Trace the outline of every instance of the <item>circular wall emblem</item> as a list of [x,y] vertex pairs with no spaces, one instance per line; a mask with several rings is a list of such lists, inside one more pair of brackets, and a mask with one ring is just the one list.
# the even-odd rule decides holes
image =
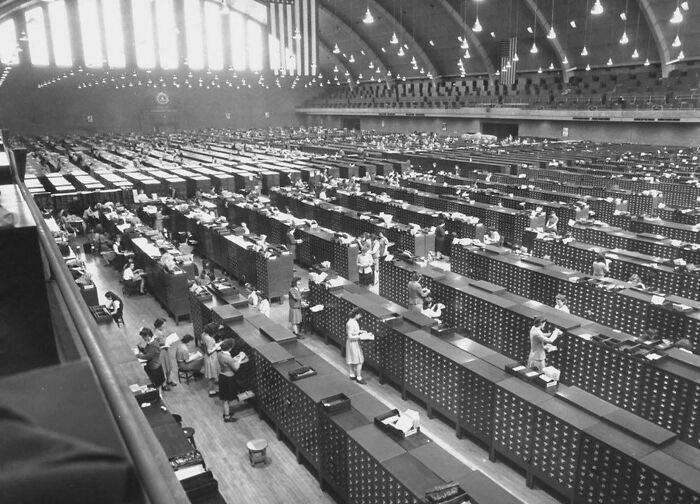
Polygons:
[[170,102],[168,95],[164,92],[160,91],[162,92],[157,93],[155,100],[159,105],[166,105]]

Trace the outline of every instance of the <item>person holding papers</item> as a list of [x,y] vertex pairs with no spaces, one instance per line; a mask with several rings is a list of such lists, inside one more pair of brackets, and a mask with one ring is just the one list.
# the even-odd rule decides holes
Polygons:
[[546,366],[546,355],[545,344],[554,342],[557,336],[551,336],[551,333],[544,333],[543,331],[546,321],[544,317],[536,317],[530,331],[530,352],[528,360],[527,367],[538,370],[541,373]]
[[555,309],[566,313],[570,313],[570,311],[567,305],[567,300],[565,295],[561,294],[557,294],[555,298]]
[[557,234],[557,226],[559,219],[555,212],[553,210],[549,215],[546,221],[545,226],[545,232]]
[[345,350],[346,354],[346,362],[348,366],[350,379],[356,381],[360,384],[366,383],[362,378],[362,367],[364,359],[360,341],[366,332],[361,330],[359,326],[359,321],[362,316],[362,312],[359,308],[355,308],[349,313],[349,318],[346,324],[346,333],[347,337]]
[[161,257],[159,262],[166,270],[172,272],[176,270],[176,264],[173,255],[165,248],[161,247],[160,249]]
[[262,314],[269,318],[271,317],[270,312],[271,308],[270,303],[265,294],[260,291],[257,291],[258,302],[257,307],[258,311]]
[[243,351],[234,356],[231,354],[234,347],[234,339],[228,338],[221,343],[221,350],[218,355],[218,359],[220,371],[219,378],[219,397],[223,402],[223,419],[225,423],[238,421],[234,415],[230,413],[230,407],[232,402],[238,398],[239,388],[235,378],[236,373],[244,362],[248,362],[248,358]]
[[204,363],[204,357],[200,351],[191,352],[188,345],[194,340],[193,336],[189,334],[185,334],[177,345],[175,354],[177,365],[179,370],[192,371],[195,373],[200,373]]
[[164,392],[170,390],[165,381],[165,377],[160,359],[160,355],[161,351],[159,346],[155,339],[152,331],[148,328],[142,328],[139,334],[144,341],[137,346],[138,350],[136,354],[137,358],[145,361],[144,369],[154,387],[159,388],[160,386]]
[[157,318],[154,322],[154,332],[155,338],[161,349],[160,358],[167,385],[174,386],[178,385],[172,380],[171,373],[173,366],[172,364],[173,356],[170,351],[172,344],[179,340],[176,333],[166,333],[165,320],[161,318]]

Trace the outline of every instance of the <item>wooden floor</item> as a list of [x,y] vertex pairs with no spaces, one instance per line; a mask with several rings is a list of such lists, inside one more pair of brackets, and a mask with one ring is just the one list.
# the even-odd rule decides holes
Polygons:
[[[241,502],[300,504],[333,503],[333,498],[322,492],[316,479],[303,465],[299,465],[291,450],[282,442],[276,439],[273,429],[249,407],[236,410],[237,423],[223,423],[221,402],[208,397],[204,379],[188,384],[182,384],[164,393],[164,401],[171,411],[183,416],[183,425],[194,427],[197,446],[219,483],[222,496],[231,504]],[[481,470],[504,488],[527,503],[538,504],[552,504],[560,502],[544,490],[526,488],[524,475],[502,462],[490,463],[486,449],[468,439],[457,439],[453,427],[437,418],[428,419],[422,406],[411,401],[403,401],[399,392],[389,384],[381,385],[371,372],[364,372],[368,391],[390,407],[415,409],[421,413],[421,429],[437,443],[466,465]],[[181,336],[192,332],[192,325],[186,322],[176,326],[174,322],[153,298],[147,295],[125,298],[124,316],[125,327],[119,328],[112,324],[102,326],[106,345],[118,371],[124,375],[127,384],[146,381],[145,373],[137,363],[131,350],[140,339],[138,332],[142,326],[152,327],[154,319],[162,317],[168,321],[167,328],[176,332]],[[111,289],[121,296],[118,274],[114,269],[103,265],[101,259],[87,258],[87,265],[98,288],[100,300],[104,304],[104,292]],[[345,371],[344,361],[338,348],[332,345],[327,345],[317,335],[307,335],[304,344],[341,371]],[[263,438],[269,441],[268,453],[272,462],[265,468],[253,468],[249,466],[245,443],[252,438]],[[288,311],[286,303],[272,305],[271,318],[285,325]],[[301,269],[296,273],[303,278],[302,284],[306,285],[307,272]]]

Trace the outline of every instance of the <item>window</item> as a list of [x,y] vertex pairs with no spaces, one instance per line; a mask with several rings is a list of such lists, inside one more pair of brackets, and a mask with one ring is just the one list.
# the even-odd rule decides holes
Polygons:
[[206,29],[207,53],[208,68],[214,70],[223,70],[222,13],[219,5],[209,1],[205,1],[204,5]]
[[98,68],[102,67],[103,63],[102,44],[100,34],[100,29],[97,6],[96,0],[78,0],[78,5],[80,25],[82,37],[83,49],[85,65],[91,68]]
[[154,28],[152,13],[152,6],[151,2],[144,0],[132,0],[132,7],[134,30],[136,61],[139,68],[154,68],[156,64]]
[[261,71],[263,68],[263,55],[264,45],[263,30],[261,25],[250,18],[247,22],[247,38],[248,66],[250,70],[257,71]]
[[187,57],[188,64],[191,69],[200,70],[204,68],[203,30],[202,19],[201,4],[201,0],[184,0],[185,29],[186,31]]
[[267,6],[255,0],[230,0],[229,3],[233,9],[245,14],[262,24],[267,24]]
[[121,9],[121,4],[120,0],[102,0],[103,16],[105,29],[106,49],[108,65],[112,68],[125,68],[125,54],[123,32]]
[[6,65],[14,65],[19,63],[19,58],[17,38],[14,20],[10,19],[0,23],[0,62]]
[[36,7],[25,11],[25,18],[27,29],[27,33],[30,56],[30,60],[33,65],[45,66],[49,65],[49,58],[44,16],[43,11],[41,7]]
[[245,22],[243,15],[237,12],[233,11],[229,14],[231,37],[231,49],[232,65],[235,70],[245,70],[247,67],[247,56]]
[[56,66],[63,67],[70,67],[73,63],[71,45],[65,4],[63,0],[59,0],[49,3],[47,6],[54,52],[54,59]]
[[164,69],[175,69],[179,66],[177,44],[177,27],[175,19],[174,3],[173,0],[157,0],[156,7],[156,14],[158,33],[160,67]]

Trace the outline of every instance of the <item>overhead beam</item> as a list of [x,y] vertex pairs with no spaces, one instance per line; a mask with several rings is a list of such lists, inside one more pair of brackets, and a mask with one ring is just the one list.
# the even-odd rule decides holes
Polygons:
[[343,74],[347,71],[354,82],[357,78],[357,74],[348,66],[342,60],[337,54],[334,54],[332,48],[328,42],[319,34],[318,38],[317,38],[319,46],[321,50],[327,52],[330,56],[336,63]]
[[385,18],[395,26],[398,35],[402,40],[406,40],[410,46],[412,46],[419,60],[422,61],[422,65],[426,71],[437,77],[438,73],[434,64],[415,39],[401,23],[376,0],[368,0],[371,9],[373,6],[378,15]]
[[[559,61],[564,81],[565,83],[567,80],[567,72],[569,68],[569,64],[564,64],[564,58],[566,55],[558,37],[554,39],[547,39]],[[542,27],[545,33],[548,33],[552,25],[548,22],[546,18],[535,2],[535,0],[523,0],[530,9],[535,15],[536,19]]]
[[379,62],[382,66],[388,70],[393,70],[387,62],[387,60],[376,53],[369,43],[343,19],[336,13],[330,10],[322,1],[318,1],[318,8],[324,12],[327,16],[331,18],[332,22],[348,34],[355,44],[359,46],[371,60]]
[[662,73],[662,77],[666,78],[672,68],[668,65],[671,60],[671,51],[668,43],[664,36],[663,30],[657,17],[653,10],[651,0],[637,0],[638,5],[643,14],[654,39],[660,59]]
[[466,34],[470,47],[474,48],[479,57],[483,62],[486,68],[487,73],[491,75],[495,74],[496,71],[496,67],[490,59],[487,52],[476,35],[466,21],[454,7],[446,0],[436,0],[437,2],[460,27],[461,31]]

